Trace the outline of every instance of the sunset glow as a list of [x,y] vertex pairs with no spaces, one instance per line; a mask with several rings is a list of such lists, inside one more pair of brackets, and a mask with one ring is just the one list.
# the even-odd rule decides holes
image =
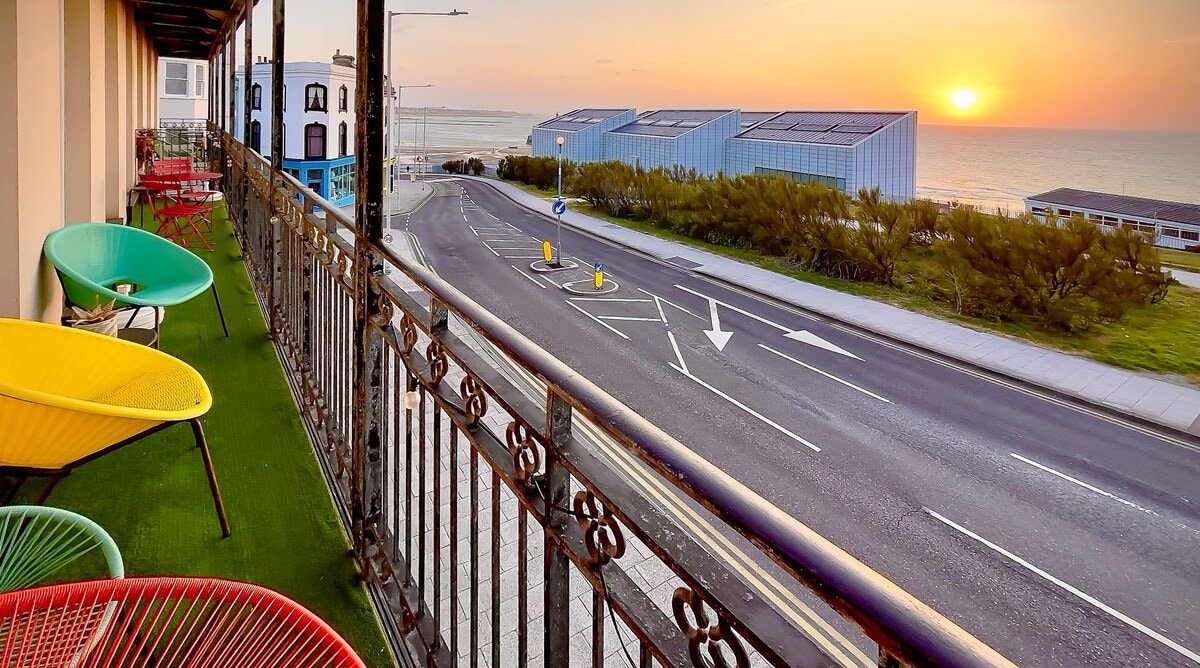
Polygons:
[[955,91],[951,96],[951,101],[957,109],[966,110],[976,105],[977,95],[972,89],[963,88]]

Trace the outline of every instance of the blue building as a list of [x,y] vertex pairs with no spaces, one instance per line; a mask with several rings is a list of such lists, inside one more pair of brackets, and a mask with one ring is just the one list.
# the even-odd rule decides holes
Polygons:
[[885,197],[902,200],[912,199],[915,188],[915,154],[916,112],[874,112],[852,111],[836,112],[786,111],[748,127],[725,141],[725,172],[732,174],[781,174],[803,182],[817,181],[853,194],[861,187],[878,187]]
[[657,110],[633,116],[633,110],[581,110],[544,122],[534,128],[532,154],[536,156],[557,156],[556,136],[564,136],[564,156],[578,162],[617,160],[645,168],[682,166],[710,176],[720,172],[732,175],[751,174],[779,174],[804,182],[820,182],[853,194],[861,187],[877,187],[886,198],[905,200],[914,197],[916,117],[915,111],[880,112],[868,111],[744,111],[730,110]]
[[647,169],[658,167],[671,168],[677,165],[695,169],[698,173],[708,176],[714,175],[724,167],[724,140],[739,130],[739,111],[735,109],[719,110],[662,110],[646,112],[626,124],[609,131],[604,137],[605,159],[618,160]]
[[577,163],[604,161],[603,145],[604,135],[607,131],[625,124],[633,120],[635,113],[635,109],[579,109],[538,124],[532,131],[532,156],[558,156],[557,137],[563,137],[563,158]]

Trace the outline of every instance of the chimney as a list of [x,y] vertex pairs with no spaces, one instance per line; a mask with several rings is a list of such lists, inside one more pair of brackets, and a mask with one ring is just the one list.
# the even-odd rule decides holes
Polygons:
[[338,48],[332,58],[332,63],[335,65],[343,66],[352,68],[355,67],[355,60],[354,56],[346,55],[341,54]]

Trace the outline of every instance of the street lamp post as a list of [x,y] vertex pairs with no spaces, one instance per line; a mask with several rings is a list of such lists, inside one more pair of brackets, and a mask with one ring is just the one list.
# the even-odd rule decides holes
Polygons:
[[[469,14],[454,9],[449,12],[388,12],[387,17],[388,28],[386,50],[387,48],[386,79],[388,88],[387,93],[387,105],[385,109],[385,121],[390,135],[393,125],[394,114],[392,100],[391,89],[394,85],[392,75],[392,19],[397,16],[407,15],[412,16],[461,16]],[[389,156],[391,160],[388,183],[389,184],[387,202],[385,206],[386,223],[390,228],[391,218],[391,206],[395,185],[395,173],[396,137],[391,137],[388,147],[390,155],[385,157],[385,163]],[[412,87],[430,87],[432,84],[423,86],[409,86]]]
[[[562,201],[562,153],[564,141],[564,137],[560,135],[556,139],[558,154],[557,177],[557,200]],[[561,214],[556,214],[557,218],[556,241],[556,265],[561,267]]]

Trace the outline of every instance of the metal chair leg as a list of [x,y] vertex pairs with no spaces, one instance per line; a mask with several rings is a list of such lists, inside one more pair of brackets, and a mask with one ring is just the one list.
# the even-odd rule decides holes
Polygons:
[[221,322],[225,337],[228,338],[229,334],[221,305],[214,281],[211,285],[211,287],[219,317]]
[[67,475],[66,471],[61,471],[51,476],[34,502],[33,505],[43,506],[53,490],[63,477]]
[[201,450],[211,490],[223,537],[229,537],[230,531],[224,507],[210,454],[199,418],[194,418],[190,420],[197,447]]

